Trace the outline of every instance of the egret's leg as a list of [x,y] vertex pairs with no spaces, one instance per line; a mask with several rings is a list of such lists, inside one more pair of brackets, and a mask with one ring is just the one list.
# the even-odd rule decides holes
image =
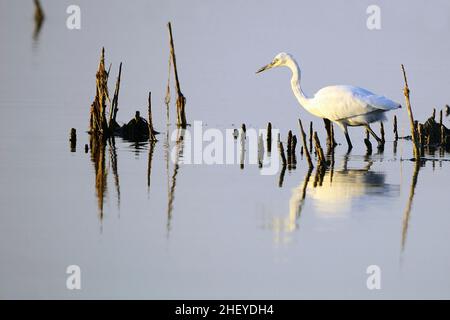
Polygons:
[[347,140],[348,146],[348,151],[349,151],[353,148],[350,137],[349,138],[348,130],[346,125],[344,125],[343,128],[346,140]]
[[366,128],[375,139],[376,139],[379,145],[380,143],[381,145],[382,141],[377,135],[371,128],[369,124],[365,125]]

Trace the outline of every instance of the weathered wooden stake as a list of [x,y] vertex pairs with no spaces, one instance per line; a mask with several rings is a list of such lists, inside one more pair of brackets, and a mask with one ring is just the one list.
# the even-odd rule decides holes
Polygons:
[[41,5],[39,0],[34,0],[35,9],[34,18],[35,26],[33,34],[33,38],[36,40],[37,39],[44,20],[45,20],[45,16]]
[[108,135],[108,123],[106,119],[106,101],[109,101],[109,96],[107,82],[107,74],[105,69],[104,48],[102,48],[100,60],[98,70],[96,74],[96,95],[92,104],[91,109],[90,131],[95,134],[101,134],[105,139]]
[[291,150],[292,155],[293,159],[293,163],[295,164],[296,162],[296,158],[295,154],[296,154],[297,136],[295,135],[293,135],[291,142],[292,143]]
[[122,62],[121,62],[119,66],[119,71],[118,76],[116,82],[115,90],[110,110],[110,115],[108,127],[110,131],[114,131],[117,125],[116,118],[118,110],[118,102],[121,78]]
[[398,141],[398,134],[397,121],[397,117],[398,116],[394,115],[394,127],[393,131],[395,136],[395,141]]
[[149,141],[157,141],[155,134],[155,131],[153,125],[152,117],[151,100],[151,92],[149,92],[148,101],[148,125],[149,137]]
[[289,166],[292,164],[292,149],[291,151],[292,143],[292,132],[293,131],[289,130],[287,140],[287,162]]
[[267,126],[267,140],[266,138],[267,144],[267,151],[270,155],[271,151],[272,141],[272,125],[270,121]]
[[326,166],[326,162],[323,150],[321,146],[320,141],[319,139],[316,131],[314,131],[313,140],[314,138],[315,149],[317,153],[318,157],[319,165],[324,167]]
[[365,137],[364,142],[366,146],[367,150],[366,154],[369,155],[373,154],[372,153],[372,145],[370,141],[370,134],[368,130],[366,128],[366,139]]
[[336,144],[333,134],[333,128],[332,130],[333,125],[331,121],[329,119],[323,118],[324,123],[327,134],[327,144],[329,149],[331,150]]
[[310,153],[308,149],[306,139],[306,135],[303,128],[301,120],[299,118],[298,123],[299,121],[300,132],[302,140],[303,148],[302,146],[302,151],[305,152],[308,164],[310,168],[314,168],[311,158]]
[[309,132],[309,142],[310,152],[312,152],[313,148],[313,142],[312,144],[313,138],[313,123],[314,122],[310,121]]
[[70,133],[70,140],[69,138],[70,143],[70,147],[72,152],[75,152],[76,150],[76,143],[77,141],[76,130],[75,128],[71,128]]
[[177,123],[179,127],[185,128],[187,124],[185,112],[185,106],[186,100],[184,96],[181,91],[180,86],[178,74],[174,44],[171,25],[169,21],[167,26],[168,26],[170,45],[170,50],[173,68],[174,70],[176,90],[177,90],[177,99],[176,103],[177,109]]
[[417,125],[418,136],[419,138],[420,148],[421,156],[425,155],[424,154],[424,150],[425,140],[423,129],[423,124],[419,123]]
[[385,139],[385,133],[384,126],[383,122],[380,122],[380,128],[381,140],[382,144],[384,144],[386,140]]
[[441,146],[445,145],[445,130],[443,124],[443,110],[440,110],[439,126],[440,130],[440,144]]
[[283,144],[280,139],[280,136],[278,136],[278,146],[279,152],[282,162],[282,166],[285,167],[287,163],[287,162],[284,150]]
[[410,122],[410,126],[411,134],[413,142],[414,157],[416,161],[420,161],[420,148],[417,135],[417,131],[414,125],[414,118],[411,106],[409,93],[410,93],[407,80],[405,69],[403,63],[401,66],[403,73],[405,83],[404,92],[405,99],[408,113]]

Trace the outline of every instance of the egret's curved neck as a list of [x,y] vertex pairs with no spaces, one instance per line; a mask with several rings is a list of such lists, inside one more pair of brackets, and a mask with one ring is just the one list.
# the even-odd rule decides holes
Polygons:
[[291,86],[294,94],[298,101],[301,105],[303,107],[308,111],[311,112],[310,107],[310,98],[306,97],[301,88],[300,84],[301,76],[301,72],[299,67],[296,61],[292,59],[290,59],[286,64],[287,67],[292,71]]

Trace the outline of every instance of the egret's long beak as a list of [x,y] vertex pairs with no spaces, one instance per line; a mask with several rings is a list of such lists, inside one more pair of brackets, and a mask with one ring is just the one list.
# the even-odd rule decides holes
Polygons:
[[256,70],[256,74],[260,73],[273,67],[274,63],[273,65],[273,62],[270,63],[264,66],[257,71]]

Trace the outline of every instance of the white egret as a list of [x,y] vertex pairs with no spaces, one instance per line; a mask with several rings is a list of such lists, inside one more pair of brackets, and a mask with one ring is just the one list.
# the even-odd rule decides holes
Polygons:
[[325,118],[335,123],[343,130],[350,150],[352,146],[347,127],[350,126],[365,126],[380,144],[381,140],[370,127],[370,123],[386,120],[384,112],[402,107],[401,105],[385,97],[373,93],[365,89],[353,86],[345,85],[330,86],[320,89],[312,98],[305,96],[301,88],[300,83],[301,72],[298,65],[294,58],[289,54],[282,52],[275,56],[271,63],[259,69],[256,74],[272,68],[284,66],[288,67],[292,71],[291,86],[294,94],[301,106],[310,113],[318,117]]

